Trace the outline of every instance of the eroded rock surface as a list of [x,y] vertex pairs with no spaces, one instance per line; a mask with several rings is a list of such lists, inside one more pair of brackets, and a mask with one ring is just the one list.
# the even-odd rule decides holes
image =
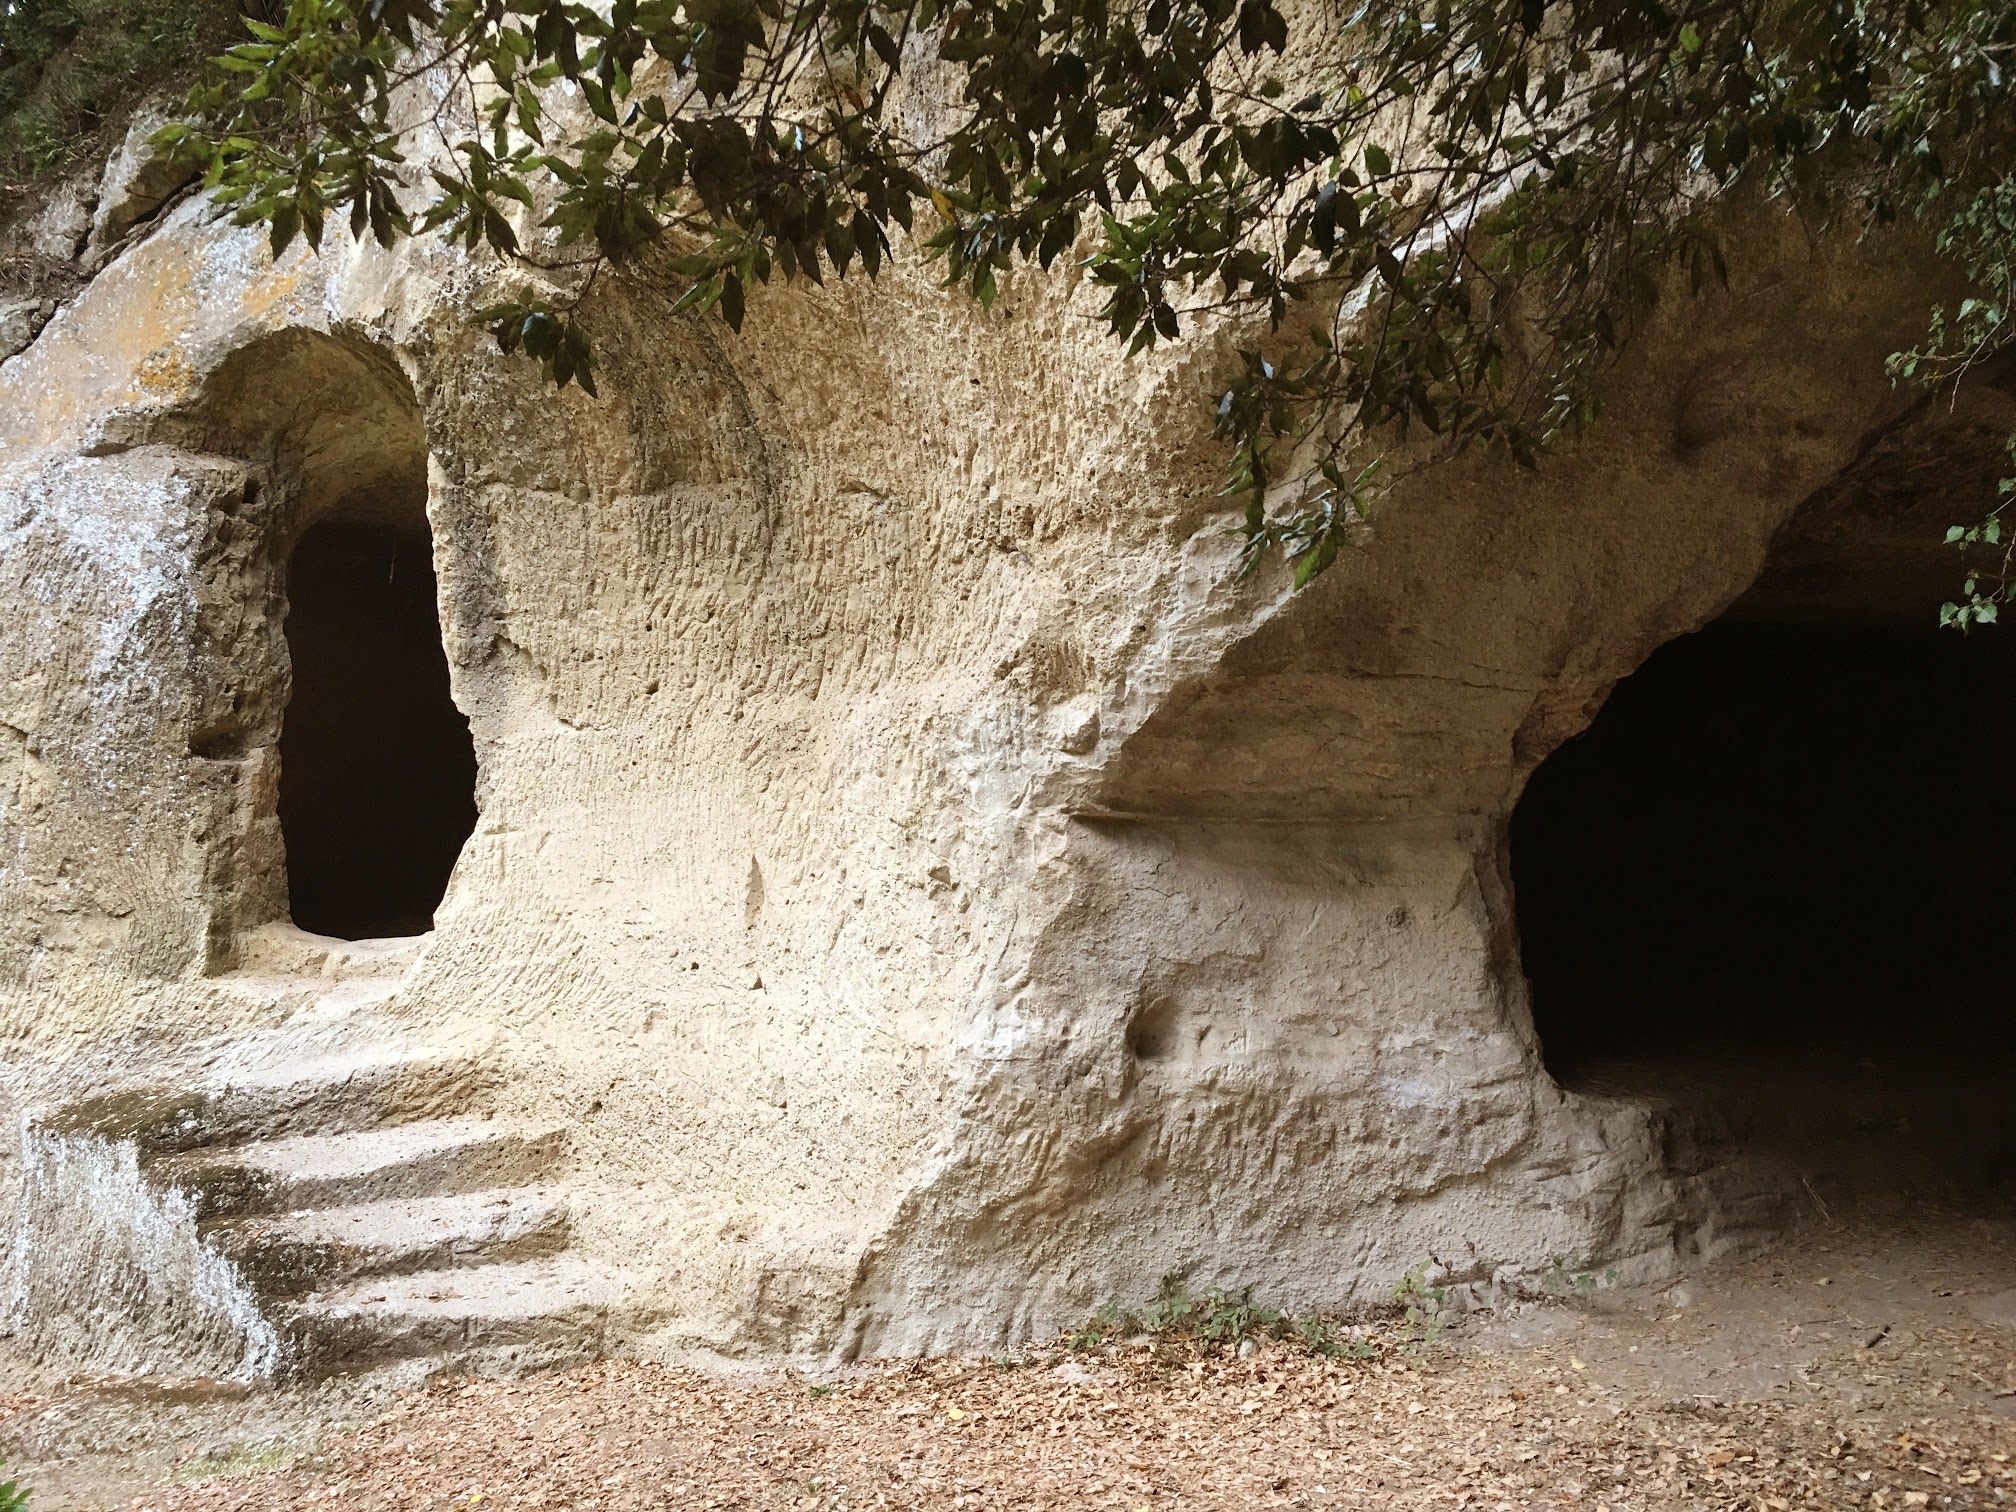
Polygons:
[[1755,580],[1776,531],[1901,411],[1880,358],[1911,334],[1913,269],[1875,246],[1818,251],[1784,225],[1747,222],[1739,288],[1670,305],[1623,366],[1605,425],[1533,477],[1466,460],[1422,471],[1385,501],[1368,541],[1300,596],[1275,575],[1239,585],[1201,405],[1234,332],[1124,364],[1096,332],[1087,291],[1029,278],[987,314],[940,291],[913,257],[877,284],[767,290],[738,340],[642,287],[597,296],[603,399],[547,391],[469,321],[501,275],[439,250],[353,248],[332,224],[321,256],[282,259],[186,202],[105,266],[0,374],[0,1015],[8,1137],[0,1202],[39,1202],[34,1120],[190,1047],[278,1029],[297,1015],[260,953],[288,917],[278,744],[287,697],[286,559],[309,525],[425,505],[453,692],[475,740],[479,815],[428,935],[373,1013],[418,1044],[480,1047],[490,1117],[564,1136],[568,1254],[625,1282],[624,1307],[595,1313],[598,1349],[837,1355],[988,1346],[1047,1331],[1174,1268],[1300,1308],[1370,1299],[1431,1254],[1473,1298],[1515,1290],[1568,1257],[1642,1281],[1743,1240],[1718,1192],[1669,1160],[1670,1132],[1644,1104],[1566,1094],[1543,1072],[1527,1009],[1505,869],[1505,818],[1526,776],[1655,645],[1718,614]]

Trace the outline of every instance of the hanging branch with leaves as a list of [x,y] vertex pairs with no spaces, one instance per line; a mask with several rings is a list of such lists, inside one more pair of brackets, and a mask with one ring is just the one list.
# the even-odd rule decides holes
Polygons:
[[1283,12],[1270,0],[622,0],[605,10],[566,0],[298,0],[225,56],[169,137],[205,161],[211,192],[244,224],[268,225],[276,254],[344,212],[356,237],[436,237],[519,264],[525,289],[481,314],[503,349],[537,359],[552,382],[594,388],[589,302],[602,280],[645,264],[684,280],[677,306],[741,326],[754,284],[879,272],[900,233],[916,232],[951,284],[989,305],[1010,268],[1079,257],[1106,298],[1100,316],[1130,357],[1210,320],[1255,332],[1216,400],[1216,427],[1228,447],[1227,495],[1244,506],[1247,568],[1279,549],[1305,583],[1333,561],[1365,515],[1396,441],[1426,437],[1409,455],[1442,458],[1478,444],[1525,467],[1596,416],[1603,371],[1676,275],[1696,290],[1729,276],[1712,209],[1736,191],[1775,198],[1845,229],[1906,218],[1926,224],[1979,291],[1951,312],[1929,310],[1926,346],[1897,360],[1899,380],[1943,382],[2005,345],[2016,193],[2010,186],[2004,62],[2016,44],[2016,8],[1904,0],[1556,0],[1368,0],[1347,13]]

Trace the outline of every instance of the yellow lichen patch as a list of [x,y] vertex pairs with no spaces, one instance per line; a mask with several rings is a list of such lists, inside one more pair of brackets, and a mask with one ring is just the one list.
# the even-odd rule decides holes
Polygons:
[[28,450],[56,445],[83,423],[117,408],[178,393],[190,374],[186,360],[176,374],[165,359],[185,337],[198,309],[192,287],[194,269],[183,247],[165,241],[146,244],[107,270],[0,375],[0,406],[5,408],[9,444]]
[[154,238],[120,258],[46,328],[38,340],[0,372],[0,430],[9,449],[23,454],[61,445],[83,425],[121,408],[156,408],[185,399],[201,376],[200,350],[216,342],[227,348],[234,328],[278,329],[300,320],[314,309],[315,295],[305,248],[273,267],[264,250],[173,232]]
[[138,388],[156,398],[171,398],[186,393],[193,384],[195,376],[193,365],[181,353],[165,348],[149,353],[134,369],[134,380]]

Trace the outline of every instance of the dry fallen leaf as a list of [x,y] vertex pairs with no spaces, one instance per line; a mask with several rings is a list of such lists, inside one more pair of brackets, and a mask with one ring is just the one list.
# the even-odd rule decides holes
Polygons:
[[[820,1384],[775,1371],[729,1380],[642,1362],[610,1362],[506,1383],[458,1380],[400,1398],[380,1423],[334,1436],[309,1460],[262,1473],[161,1487],[133,1505],[151,1512],[532,1512],[535,1507],[592,1509],[592,1512],[919,1509],[919,1512],[1123,1512],[1191,1505],[1197,1512],[1272,1512],[1290,1505],[1338,1507],[1338,1512],[1494,1512],[1498,1507],[1676,1512],[1711,1504],[1718,1512],[1932,1512],[1941,1499],[1905,1502],[1901,1486],[1879,1492],[1888,1466],[1939,1467],[1954,1497],[1949,1512],[1986,1500],[1988,1485],[2009,1476],[2006,1442],[1949,1413],[1950,1424],[1900,1411],[1875,1425],[1849,1416],[1849,1393],[1861,1393],[1868,1354],[1817,1361],[1796,1398],[1691,1400],[1683,1411],[1665,1381],[1649,1384],[1628,1374],[1613,1383],[1572,1388],[1604,1397],[1597,1411],[1545,1394],[1569,1363],[1556,1344],[1508,1358],[1468,1350],[1394,1359],[1409,1341],[1376,1336],[1388,1354],[1370,1361],[1314,1359],[1271,1346],[1251,1359],[1156,1349],[1034,1350],[1011,1367],[966,1358],[865,1365]],[[1996,1380],[2016,1352],[1975,1360],[1989,1341],[1966,1342],[1967,1362]],[[1606,1382],[1623,1346],[1577,1361]]]

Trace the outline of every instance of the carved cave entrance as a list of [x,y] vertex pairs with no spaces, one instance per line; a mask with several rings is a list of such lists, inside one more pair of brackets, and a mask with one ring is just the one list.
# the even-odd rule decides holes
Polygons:
[[1703,1150],[1773,1155],[1818,1206],[1997,1187],[2010,1196],[2016,1164],[2016,995],[2001,944],[2016,913],[2016,632],[2005,627],[1964,637],[1894,620],[1774,622],[1733,616],[1668,644],[1616,687],[1588,731],[1553,754],[1534,774],[1511,820],[1511,857],[1522,945],[1542,1048],[1554,1077],[1574,1090],[1653,1098],[1680,1111]]
[[453,702],[437,611],[435,574],[423,490],[388,487],[348,498],[303,533],[288,558],[286,634],[292,685],[281,731],[279,808],[292,919],[306,931],[352,939],[413,935],[429,930],[458,854],[474,825],[476,764],[468,721]]

